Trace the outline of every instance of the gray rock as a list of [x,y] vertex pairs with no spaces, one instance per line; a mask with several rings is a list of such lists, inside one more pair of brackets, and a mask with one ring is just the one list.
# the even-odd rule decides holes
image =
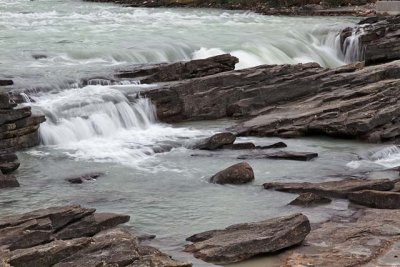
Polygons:
[[203,233],[189,237],[187,240],[195,243],[185,246],[185,251],[193,253],[195,257],[215,264],[222,265],[242,261],[256,256],[279,251],[301,243],[310,231],[310,223],[306,216],[299,214],[289,216],[276,218],[260,222],[239,224],[230,226],[223,230],[216,230]]
[[229,132],[222,132],[224,133],[219,133],[212,136],[204,140],[200,141],[200,143],[194,146],[195,149],[208,150],[214,150],[222,148],[227,145],[231,145],[235,142],[236,138],[237,137],[233,134]]
[[243,184],[251,182],[255,179],[253,170],[250,165],[246,162],[242,162],[234,165],[226,169],[219,172],[210,178],[210,182],[212,183],[223,184]]
[[330,203],[332,200],[328,198],[324,197],[314,193],[302,193],[301,195],[294,200],[289,203],[289,205],[304,206],[306,207],[311,206],[326,204]]
[[308,152],[301,152],[283,151],[279,151],[277,152],[262,154],[257,153],[257,154],[242,155],[238,156],[238,159],[275,159],[288,160],[305,161],[309,161],[317,157],[318,157],[318,153]]
[[16,178],[12,175],[5,175],[1,173],[0,174],[0,189],[2,188],[19,187],[20,185]]
[[319,195],[328,197],[347,198],[349,194],[356,191],[365,190],[369,190],[388,191],[394,188],[395,181],[387,179],[363,180],[365,179],[346,179],[344,180],[323,182],[319,183],[300,182],[296,183],[280,183],[278,182],[266,183],[262,186],[266,189],[270,189],[278,191],[293,193],[314,193]]
[[348,198],[351,202],[365,206],[373,208],[386,209],[400,209],[400,193],[396,192],[385,192],[373,190],[362,190],[364,191],[359,191],[348,194]]

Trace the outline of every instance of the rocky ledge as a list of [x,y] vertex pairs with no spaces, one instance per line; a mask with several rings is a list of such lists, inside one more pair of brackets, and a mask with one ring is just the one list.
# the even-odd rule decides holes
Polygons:
[[242,261],[258,255],[280,251],[284,249],[301,243],[310,231],[310,224],[308,218],[301,214],[296,214],[289,216],[276,218],[259,222],[239,224],[230,226],[223,230],[214,230],[201,233],[191,236],[186,240],[194,243],[186,246],[185,251],[193,253],[195,257],[199,258],[205,261],[217,264],[227,264]]
[[137,236],[133,233],[115,226],[129,221],[129,216],[110,213],[96,213],[94,209],[89,209],[78,206],[64,206],[38,210],[19,215],[14,215],[0,219],[0,266],[39,266],[43,267],[50,266],[64,267],[71,266],[127,266],[134,267],[155,266],[188,267],[192,264],[175,261],[169,256],[152,247],[141,245]]
[[[0,92],[0,188],[11,187],[17,187],[19,184],[15,177],[9,174],[18,169],[20,164],[16,155],[14,152],[19,149],[22,149],[38,145],[39,141],[38,131],[40,123],[45,122],[45,117],[40,115],[33,115],[30,107],[18,107],[10,98],[7,92]],[[10,80],[1,80],[0,85],[8,86],[14,83]]]
[[[400,51],[399,47],[400,39],[400,15],[396,16],[389,16],[371,17],[360,21],[356,27],[344,29],[341,34],[342,50],[348,53],[353,53],[353,55],[349,55],[352,59],[364,60],[367,65],[393,61],[400,59]],[[358,51],[349,51],[350,45],[355,43],[358,44]]]

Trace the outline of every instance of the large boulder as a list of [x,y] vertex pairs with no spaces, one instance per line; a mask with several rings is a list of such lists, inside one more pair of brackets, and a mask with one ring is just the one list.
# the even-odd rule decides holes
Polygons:
[[210,182],[212,183],[223,184],[243,184],[251,182],[255,179],[253,170],[251,166],[246,162],[242,162],[229,167],[226,169],[219,172],[210,178]]
[[364,190],[362,191],[355,192],[348,194],[348,198],[351,202],[365,206],[373,208],[386,209],[400,209],[400,193],[396,192],[385,192],[373,190]]
[[185,251],[193,253],[195,257],[214,264],[223,265],[242,261],[258,255],[262,255],[268,253],[273,253],[298,244],[302,242],[310,231],[310,224],[308,218],[301,214],[296,214],[289,216],[276,218],[259,222],[238,224],[230,226],[222,230],[215,230],[197,234],[186,239],[194,243],[185,247]]
[[278,182],[266,183],[263,185],[265,189],[270,189],[283,192],[296,193],[314,193],[322,196],[343,198],[347,198],[349,194],[356,191],[365,190],[370,190],[387,191],[392,190],[396,181],[385,179],[366,180],[362,179],[346,179],[344,180],[323,182],[319,183],[302,182],[294,183],[280,183]]

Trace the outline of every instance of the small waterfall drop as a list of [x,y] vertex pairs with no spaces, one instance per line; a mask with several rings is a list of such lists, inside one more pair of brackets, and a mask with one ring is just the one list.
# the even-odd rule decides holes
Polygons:
[[344,60],[346,63],[350,63],[363,60],[362,49],[360,41],[360,37],[363,33],[363,29],[361,28],[359,29],[353,29],[351,35],[346,38],[343,42],[342,47],[342,52],[344,56]]

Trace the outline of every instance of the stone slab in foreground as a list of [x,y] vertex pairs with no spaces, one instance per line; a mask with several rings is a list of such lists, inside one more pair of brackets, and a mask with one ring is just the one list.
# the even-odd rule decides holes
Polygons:
[[362,179],[355,179],[351,178],[353,179],[348,179],[336,181],[332,181],[317,183],[304,182],[292,183],[282,183],[278,182],[266,183],[263,185],[265,189],[270,189],[283,192],[296,193],[314,193],[322,196],[342,198],[347,198],[350,193],[363,190],[369,190],[388,191],[393,189],[396,182],[395,180],[385,179],[366,180]]
[[396,192],[391,192],[385,191],[385,192],[373,190],[364,190],[362,191],[354,192],[349,194],[348,197],[351,202],[365,206],[373,208],[384,209],[400,209],[400,193]]
[[259,222],[239,224],[230,226],[222,230],[214,230],[197,234],[186,239],[194,243],[185,247],[185,251],[193,253],[195,257],[215,264],[227,264],[242,261],[258,255],[275,252],[301,243],[310,231],[310,224],[308,218],[301,214],[296,214],[289,216],[276,218]]
[[169,256],[154,248],[142,246],[137,236],[132,232],[115,227],[130,220],[128,215],[108,213],[96,213],[94,209],[89,209],[76,206],[55,207],[33,211],[24,214],[5,217],[0,219],[0,266],[28,267],[33,266],[47,267],[54,266],[62,267],[83,266],[155,266],[188,267],[192,264],[175,261]]

